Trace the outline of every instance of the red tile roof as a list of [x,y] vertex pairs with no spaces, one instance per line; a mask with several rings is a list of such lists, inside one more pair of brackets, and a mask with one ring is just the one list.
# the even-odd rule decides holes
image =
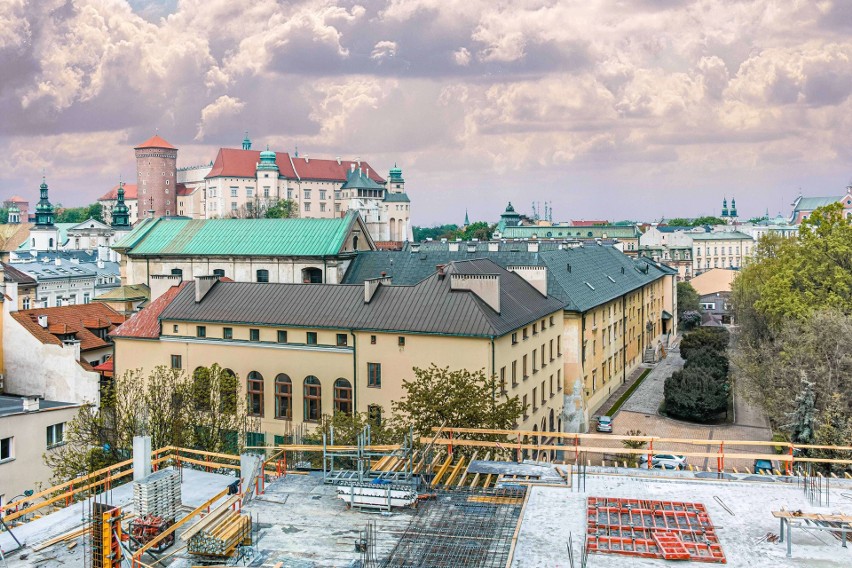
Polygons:
[[17,195],[15,195],[6,200],[7,201],[14,203],[28,203],[27,199]]
[[[106,328],[111,331],[116,329],[116,325],[122,323],[126,318],[105,304],[95,303],[49,308],[42,308],[18,311],[11,314],[17,321],[35,337],[44,344],[62,345],[62,341],[56,336],[74,333],[76,339],[81,341],[81,352],[105,347],[111,344],[99,337],[87,325],[96,322],[102,324],[106,323]],[[47,315],[48,329],[40,326],[37,319],[41,315]]]
[[[137,200],[137,184],[124,184],[125,196],[125,200]],[[116,185],[108,192],[99,198],[98,197],[98,201],[112,200],[116,200],[117,198],[118,185]]]
[[160,331],[159,316],[177,295],[189,282],[184,281],[180,284],[170,288],[147,307],[133,315],[123,324],[110,335],[114,337],[137,338],[146,339],[155,339],[159,337]]
[[103,363],[99,365],[94,367],[94,370],[104,372],[110,373],[114,372],[114,361],[112,357]]
[[152,148],[177,149],[177,148],[168,143],[168,142],[158,135],[153,136],[141,144],[135,147],[135,149]]
[[571,226],[576,227],[588,227],[604,225],[608,225],[610,222],[603,220],[572,220]]
[[[342,160],[339,164],[336,159],[311,159],[303,157],[292,157],[287,153],[280,153],[276,152],[276,163],[282,176],[286,178],[345,182],[347,178],[347,173],[353,165],[358,168],[357,162]],[[256,167],[260,159],[260,151],[224,148],[220,148],[211,170],[205,178],[226,177],[233,177],[254,178],[256,174]],[[368,163],[362,161],[360,167],[369,171],[369,177],[378,183],[384,183],[385,179],[378,174]]]
[[184,184],[176,184],[176,194],[179,196],[184,196],[191,195],[194,191],[195,188],[188,187]]

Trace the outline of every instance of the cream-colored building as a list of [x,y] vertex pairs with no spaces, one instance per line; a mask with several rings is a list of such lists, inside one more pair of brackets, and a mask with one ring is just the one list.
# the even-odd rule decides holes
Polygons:
[[171,289],[115,332],[115,369],[118,374],[135,369],[149,371],[160,364],[182,369],[190,374],[198,367],[216,363],[238,375],[252,415],[260,417],[264,435],[285,435],[295,424],[315,424],[323,414],[356,411],[388,415],[393,401],[404,397],[403,380],[413,378],[412,368],[432,365],[477,371],[496,376],[503,389],[494,396],[517,396],[528,407],[518,426],[522,429],[556,431],[561,427],[562,393],[562,303],[516,275],[487,260],[453,263],[434,269],[430,276],[413,286],[395,286],[389,278],[371,279],[360,285],[301,285],[222,282],[215,278],[200,278]]
[[220,219],[198,220],[183,218],[161,218],[145,219],[112,248],[121,255],[121,285],[144,285],[154,288],[153,279],[158,276],[173,275],[186,280],[205,275],[214,275],[242,282],[338,283],[355,252],[375,249],[367,228],[357,212],[351,211],[344,216],[331,219]]
[[750,236],[737,231],[725,232],[709,232],[690,235],[693,242],[693,276],[712,268],[729,268],[734,269],[743,267],[754,253],[755,240]]
[[25,491],[37,492],[50,486],[51,470],[44,462],[43,455],[63,445],[67,423],[71,421],[78,411],[81,405],[77,404],[44,400],[37,397],[28,397],[0,395],[0,505],[23,498]]
[[412,284],[422,279],[435,265],[468,259],[486,258],[521,275],[564,303],[562,344],[563,348],[564,406],[562,421],[564,431],[587,431],[592,416],[600,411],[604,402],[645,359],[657,359],[671,336],[677,332],[676,301],[677,270],[645,258],[633,259],[611,246],[577,246],[573,243],[535,241],[531,240],[453,243],[426,242],[410,244],[401,251],[378,251],[359,254],[350,267],[343,283],[356,284],[385,273],[399,284]]

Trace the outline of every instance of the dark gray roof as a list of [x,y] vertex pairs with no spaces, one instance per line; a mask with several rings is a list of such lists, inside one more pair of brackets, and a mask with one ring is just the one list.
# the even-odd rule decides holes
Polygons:
[[467,252],[466,243],[460,243],[458,253],[447,250],[422,250],[412,253],[410,246],[401,251],[373,251],[359,254],[351,263],[343,280],[344,284],[358,284],[367,279],[379,277],[383,271],[398,284],[409,284],[421,280],[434,270],[436,265],[467,259],[486,258],[503,267],[516,266],[547,266],[548,295],[561,300],[568,311],[583,312],[641,287],[675,271],[670,268],[646,259],[632,259],[612,247],[598,245],[564,249],[546,250],[536,253],[527,252],[526,243],[519,243],[518,250],[505,250],[490,252],[479,247],[473,252]]
[[24,285],[34,285],[38,283],[33,277],[25,273],[6,263],[1,263],[4,271],[4,280],[7,282],[15,282]]
[[500,313],[496,312],[472,292],[450,289],[450,277],[439,278],[433,263],[429,273],[412,285],[380,286],[369,303],[364,303],[364,285],[292,284],[217,282],[199,303],[195,302],[194,284],[187,285],[160,315],[160,320],[237,323],[324,328],[371,330],[475,336],[500,336],[561,309],[563,305],[560,300],[542,295],[519,276],[506,270],[489,260],[458,261],[446,268],[446,274],[497,274],[500,278]]
[[[24,397],[12,395],[0,395],[0,417],[16,414],[20,414],[24,412],[23,407],[24,401]],[[52,401],[41,399],[39,401],[39,410],[47,410],[56,408],[78,406],[75,403]]]

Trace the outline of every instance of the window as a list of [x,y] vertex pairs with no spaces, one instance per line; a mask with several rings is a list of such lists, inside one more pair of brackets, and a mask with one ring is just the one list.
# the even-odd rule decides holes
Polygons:
[[375,335],[371,335],[370,338],[370,342],[373,346],[374,345],[377,343],[377,336]]
[[513,388],[518,386],[517,375],[517,361],[513,361],[511,367],[511,372],[512,386]]
[[205,338],[206,336],[206,326],[196,326],[196,336],[200,338]]
[[505,393],[507,391],[506,386],[506,368],[505,366],[500,368],[500,389],[501,393]]
[[527,379],[529,375],[528,374],[527,369],[528,371],[528,355],[523,355],[522,367],[523,375],[523,379]]
[[253,328],[252,327],[249,331],[249,340],[255,342],[256,342],[260,341],[259,334],[259,329]]
[[368,418],[375,426],[380,426],[382,421],[382,406],[373,404],[368,406]]
[[550,326],[551,326],[555,325],[554,320],[554,316],[550,316],[549,321]]
[[552,338],[549,343],[549,347],[550,361],[554,361],[554,347],[553,349],[554,344],[554,340]]
[[541,366],[542,368],[546,366],[545,359],[545,344],[542,344],[540,349],[541,361]]
[[527,395],[523,395],[522,401],[523,407],[523,419],[525,420],[529,418],[528,412],[527,411],[529,407],[528,402],[528,397]]
[[[246,187],[246,197],[248,198],[252,198],[253,196],[253,187]],[[246,205],[249,206],[249,204]]]
[[174,369],[181,369],[182,367],[182,356],[180,355],[171,355],[171,368]]
[[325,200],[327,191],[325,190],[319,190],[319,199],[321,200]]
[[304,420],[311,422],[318,422],[321,415],[321,383],[317,377],[310,375],[304,379]]
[[46,428],[46,443],[48,448],[51,448],[60,445],[64,443],[64,423],[59,423],[57,424],[51,425]]
[[381,388],[381,363],[368,363],[368,387]]
[[223,327],[223,339],[229,339],[227,340],[233,339],[233,329],[230,327]]
[[263,378],[261,374],[255,371],[251,371],[248,375],[247,380],[248,407],[247,410],[248,415],[262,417],[263,415]]
[[398,346],[400,347],[404,347],[406,343],[406,338],[403,336],[399,336],[398,339]]
[[317,333],[315,332],[307,332],[306,335],[306,341],[308,345],[316,345],[317,343]]
[[232,212],[236,212],[238,209],[238,203],[234,201],[235,202],[231,202],[231,210]]
[[277,342],[280,343],[287,343],[287,331],[285,330],[278,330],[277,333]]
[[326,210],[326,203],[324,202],[320,202],[319,206],[320,208],[320,212],[325,212]]
[[11,437],[0,439],[0,462],[13,459],[13,438]]
[[533,408],[533,412],[536,412],[538,408],[538,398],[537,394],[538,392],[538,388],[534,387],[532,392]]
[[275,383],[275,395],[276,399],[275,414],[275,418],[290,420],[292,419],[292,382],[288,375],[282,373],[276,376]]
[[183,269],[174,268],[172,269],[171,270],[171,275],[173,275],[178,276],[182,278],[183,271],[181,270]]
[[269,283],[269,271],[265,269],[260,269],[256,271],[256,281],[259,283]]
[[517,332],[513,333],[512,332],[511,339],[512,345],[514,345],[518,343]]
[[334,411],[346,414],[352,414],[352,396],[353,396],[351,383],[347,380],[343,378],[338,378],[334,384]]
[[225,276],[225,270],[223,269],[214,269],[212,273],[215,277],[221,278]]
[[90,294],[88,293],[84,293],[83,296],[83,304],[89,304],[90,302]]
[[238,197],[238,187],[230,187],[230,196],[236,198],[234,197]]
[[528,328],[524,328],[523,331],[523,338],[524,340],[528,339]]
[[174,324],[173,327],[173,333],[178,333],[179,329],[179,326],[176,324]]
[[557,372],[556,376],[557,386],[557,392],[561,391],[562,389],[561,374],[561,369],[558,369]]
[[309,212],[311,209],[311,205],[309,202],[305,202],[304,205],[304,211]]
[[533,335],[537,335],[538,333],[538,325],[537,323],[533,323],[532,330]]
[[551,397],[554,396],[554,377],[555,376],[551,375],[549,380],[550,380],[549,386],[550,386],[549,392]]
[[542,407],[545,403],[546,396],[545,391],[545,383],[543,380],[541,383],[540,389],[541,397],[541,401]]
[[307,200],[311,199],[311,190],[307,189],[303,191],[303,196],[305,200]]
[[347,346],[348,342],[348,338],[346,334],[338,333],[340,334],[336,334],[337,346]]

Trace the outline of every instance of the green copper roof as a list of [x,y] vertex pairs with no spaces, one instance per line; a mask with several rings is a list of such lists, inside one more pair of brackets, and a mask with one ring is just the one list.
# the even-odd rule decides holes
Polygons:
[[507,226],[501,230],[501,238],[531,238],[535,237],[540,239],[549,238],[638,238],[640,232],[636,226],[611,225],[583,226],[574,227],[566,225],[545,226],[526,225],[522,226]]
[[183,218],[160,218],[143,222],[113,247],[118,250],[127,250],[127,254],[133,256],[200,256],[205,255],[238,256],[333,256],[340,252],[357,214],[353,212],[342,218],[330,219],[225,219],[195,220]]
[[386,192],[384,201],[389,202],[410,202],[410,200],[406,193],[398,193]]

